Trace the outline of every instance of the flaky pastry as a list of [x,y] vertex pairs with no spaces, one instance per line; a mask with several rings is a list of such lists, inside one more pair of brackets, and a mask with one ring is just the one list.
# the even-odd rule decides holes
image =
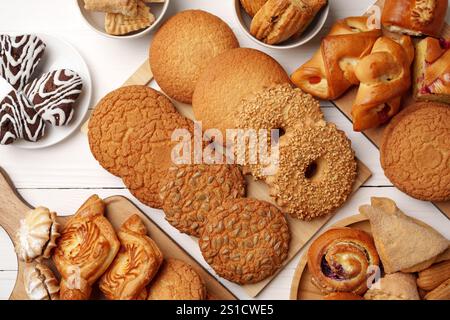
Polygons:
[[137,5],[137,0],[84,0],[86,10],[103,12],[110,13],[117,13],[122,14],[128,16],[136,16],[138,10]]
[[105,19],[105,28],[106,32],[112,35],[122,35],[126,34],[143,29],[150,26],[155,21],[155,17],[150,11],[150,7],[147,6],[143,1],[139,1],[137,7],[137,12],[135,16],[130,16],[124,15],[120,13],[107,13]]
[[25,266],[23,277],[24,285],[25,290],[28,296],[32,300],[59,300],[59,285],[58,281],[52,271],[45,264],[33,262]]

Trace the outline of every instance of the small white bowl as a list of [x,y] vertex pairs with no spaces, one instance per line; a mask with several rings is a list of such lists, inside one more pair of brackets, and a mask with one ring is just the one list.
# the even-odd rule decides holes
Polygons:
[[75,0],[79,9],[81,15],[87,24],[94,30],[100,34],[107,37],[118,39],[126,39],[137,38],[142,36],[150,32],[155,29],[162,20],[167,11],[169,4],[170,0],[166,0],[160,3],[156,2],[147,4],[150,6],[152,14],[155,16],[155,22],[150,26],[146,28],[129,34],[123,35],[111,35],[106,32],[104,27],[105,19],[105,13],[101,12],[97,12],[86,10],[84,7],[84,0]]
[[279,44],[271,45],[263,42],[255,38],[250,32],[250,27],[252,18],[248,15],[242,7],[239,0],[234,0],[234,7],[236,15],[238,22],[245,34],[257,43],[265,47],[275,49],[290,49],[295,48],[301,46],[309,41],[316,36],[318,32],[322,29],[328,16],[329,10],[329,0],[328,1],[326,6],[322,8],[311,23],[303,33],[298,37],[292,38],[285,41]]

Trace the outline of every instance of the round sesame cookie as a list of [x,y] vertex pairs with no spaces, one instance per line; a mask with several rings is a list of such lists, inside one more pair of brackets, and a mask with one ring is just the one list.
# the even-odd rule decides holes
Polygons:
[[[259,91],[245,98],[237,105],[235,118],[238,128],[259,130],[262,129],[267,129],[269,134],[271,129],[279,129],[279,135],[285,134],[297,126],[303,126],[323,120],[323,114],[320,108],[319,101],[315,99],[309,94],[303,93],[300,89],[294,88],[289,84],[279,84]],[[256,179],[261,179],[265,176],[263,169],[271,164],[263,164],[260,158],[258,164],[250,164],[245,167],[245,172],[249,171]]]
[[407,107],[394,117],[384,131],[380,150],[381,164],[387,177],[397,188],[411,196],[418,199],[432,201],[450,201],[450,109],[448,105],[430,102],[415,103]]
[[239,47],[239,43],[230,27],[218,17],[207,12],[199,10],[186,10],[175,15],[166,21],[156,33],[150,46],[150,63],[156,82],[167,95],[181,102],[190,104],[196,83],[199,76],[211,59],[228,50]]
[[274,274],[281,266],[288,256],[290,238],[289,227],[283,213],[272,204],[259,200],[247,198],[227,200],[219,207],[215,208],[208,217],[207,221],[202,230],[199,245],[203,256],[219,276],[236,283],[245,284],[258,282]]
[[160,196],[163,202],[162,207],[165,213],[166,219],[169,223],[180,231],[193,236],[199,237],[201,229],[210,211],[217,207],[219,207],[224,200],[245,197],[245,180],[240,170],[237,166],[232,165],[210,164],[195,164],[193,165],[179,165],[170,167],[160,192]]
[[321,121],[307,126],[293,128],[280,139],[278,169],[274,175],[267,176],[265,180],[269,186],[270,195],[274,198],[283,211],[298,219],[308,220],[331,213],[345,202],[351,192],[357,173],[357,164],[350,140],[346,137],[345,133],[337,129],[335,125]]
[[238,105],[243,98],[266,87],[283,83],[289,83],[290,79],[280,64],[268,55],[258,50],[247,48],[237,48],[223,53],[212,60],[199,78],[195,89],[192,102],[194,114],[197,120],[202,121],[203,129],[209,129],[213,128],[220,129],[223,133],[227,129],[231,129],[236,128],[235,115],[235,111]]
[[178,259],[168,258],[170,259],[165,260],[158,273],[152,281],[148,289],[148,300],[205,300],[207,296],[206,287],[198,273],[188,264]]

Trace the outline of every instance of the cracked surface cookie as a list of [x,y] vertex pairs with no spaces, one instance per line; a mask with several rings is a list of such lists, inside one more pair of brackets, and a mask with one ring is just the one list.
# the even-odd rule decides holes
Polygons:
[[220,276],[226,279],[239,284],[256,283],[274,274],[286,259],[288,254],[290,235],[288,225],[283,213],[272,204],[259,200],[247,198],[228,200],[211,212],[203,229],[199,240],[199,244],[202,254],[206,261],[216,272]]
[[158,273],[150,285],[148,291],[149,291],[148,300],[205,300],[207,294],[205,285],[203,281],[196,271],[188,264],[180,260],[171,258],[166,260],[165,260]]
[[233,165],[217,165],[199,164],[197,165],[183,165],[170,167],[165,178],[165,183],[161,189],[160,194],[163,203],[162,207],[169,223],[180,231],[193,236],[199,237],[201,229],[209,212],[215,208],[220,206],[223,201],[229,199],[233,199],[245,196],[245,180],[239,168]]
[[384,132],[380,152],[381,164],[387,177],[397,188],[411,196],[418,199],[432,201],[445,201],[450,200],[450,108],[445,104],[423,102],[415,104],[407,107],[391,120]]
[[181,102],[190,104],[197,80],[202,72],[207,66],[211,59],[228,50],[239,47],[239,43],[230,27],[218,17],[202,10],[186,10],[175,15],[162,25],[155,35],[150,48],[150,62],[152,71],[158,84],[167,95]]

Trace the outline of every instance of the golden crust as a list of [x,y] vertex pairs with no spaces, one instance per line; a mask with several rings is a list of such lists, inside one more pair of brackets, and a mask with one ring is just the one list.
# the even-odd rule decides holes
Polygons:
[[361,230],[344,227],[330,229],[319,236],[311,245],[308,251],[308,267],[312,274],[312,281],[323,293],[338,292],[350,292],[359,295],[364,294],[367,290],[368,267],[377,267],[380,263],[373,239],[369,234]]
[[118,231],[118,237],[121,244],[121,248],[108,270],[100,279],[99,287],[108,299],[115,300],[134,300],[139,298],[147,285],[154,277],[163,261],[163,256],[160,250],[151,238],[147,236],[147,230],[144,224],[138,215],[133,215],[127,219]]
[[57,279],[53,273],[50,268],[43,264],[34,262],[29,264],[26,264],[23,275],[23,284],[26,292],[28,296],[31,300],[59,300],[59,283]]
[[276,272],[287,258],[290,239],[289,227],[283,213],[272,204],[254,199],[244,198],[232,200],[226,200],[221,206],[214,209],[209,216],[200,236],[199,245],[203,256],[219,276],[236,283],[242,284],[255,283],[267,278]]
[[267,1],[268,0],[240,0],[240,2],[245,11],[252,17],[256,14]]
[[154,23],[155,19],[154,15],[150,11],[150,7],[147,6],[143,1],[139,0],[137,7],[137,12],[134,16],[129,16],[119,13],[107,13],[105,17],[105,30],[108,34],[115,35],[123,35],[149,27],[150,25]]
[[450,166],[448,165],[450,157],[450,132],[449,128],[450,118],[450,109],[447,105],[429,102],[423,102],[408,106],[393,119],[384,131],[380,151],[381,164],[385,174],[394,185],[407,194],[418,199],[432,201],[445,201],[450,200]]
[[181,102],[190,104],[197,80],[202,72],[213,58],[228,50],[239,47],[239,43],[230,27],[218,17],[207,12],[199,10],[186,10],[175,15],[162,25],[156,33],[152,41],[150,49],[150,62],[152,71],[158,84],[167,95]]
[[104,273],[112,262],[120,247],[120,243],[112,226],[108,220],[104,217],[105,204],[96,194],[87,200],[81,207],[74,216],[70,218],[62,232],[60,237],[57,242],[57,247],[53,255],[53,260],[55,265],[62,277],[60,296],[62,300],[73,299],[88,299],[94,282]]
[[204,282],[196,271],[188,264],[180,260],[171,258],[166,260],[165,260],[158,273],[148,288],[149,293],[148,300],[202,300],[206,299],[206,288]]
[[136,16],[138,11],[138,7],[137,0],[84,0],[86,10],[97,11],[109,13],[117,13],[122,14],[128,16]]
[[364,296],[365,300],[420,300],[420,299],[415,281],[415,276],[412,274],[405,274],[398,272],[400,273],[388,274],[381,278],[379,282],[375,284],[368,290]]

